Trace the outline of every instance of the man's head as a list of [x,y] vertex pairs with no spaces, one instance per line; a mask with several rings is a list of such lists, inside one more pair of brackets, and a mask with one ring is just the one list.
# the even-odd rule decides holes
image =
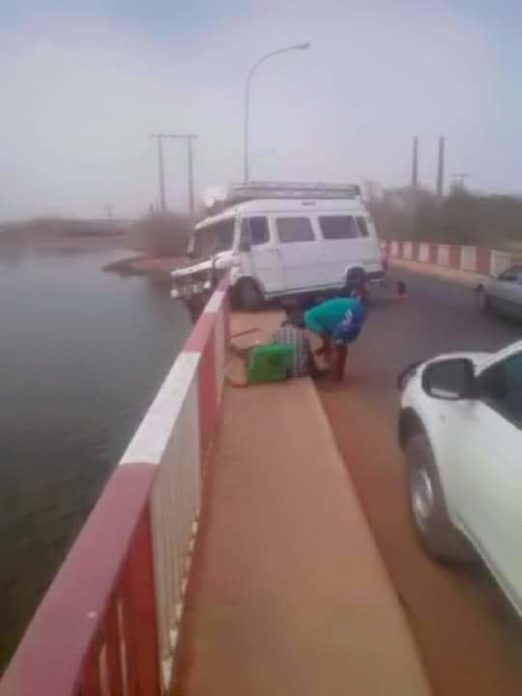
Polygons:
[[366,301],[367,294],[367,290],[366,279],[357,277],[347,281],[346,289],[345,290],[348,297],[353,299],[357,299],[363,303]]

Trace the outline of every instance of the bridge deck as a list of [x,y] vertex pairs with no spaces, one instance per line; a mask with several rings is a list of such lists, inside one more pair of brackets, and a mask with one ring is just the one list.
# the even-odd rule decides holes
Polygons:
[[[307,379],[278,384],[254,386],[244,389],[227,387],[222,408],[222,424],[209,461],[207,498],[186,609],[180,663],[178,694],[300,695],[426,694],[430,691],[404,616],[335,443],[313,384]],[[231,332],[248,328],[253,319],[236,315]],[[268,329],[275,319],[273,314],[255,316],[256,325]]]

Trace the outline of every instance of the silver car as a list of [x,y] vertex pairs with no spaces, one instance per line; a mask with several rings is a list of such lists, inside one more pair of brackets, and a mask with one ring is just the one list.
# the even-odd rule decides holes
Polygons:
[[479,305],[483,311],[495,310],[515,317],[522,318],[522,265],[514,265],[504,271],[496,277],[493,277],[482,282],[477,288]]

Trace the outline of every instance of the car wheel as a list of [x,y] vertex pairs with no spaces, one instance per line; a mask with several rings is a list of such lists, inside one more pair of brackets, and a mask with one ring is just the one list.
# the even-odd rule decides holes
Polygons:
[[249,311],[259,310],[263,305],[264,299],[260,289],[256,282],[253,280],[248,278],[240,281],[235,289],[234,293],[236,300],[236,305],[240,308]]
[[491,309],[490,302],[485,290],[484,287],[480,286],[477,291],[479,307],[483,313],[488,313]]
[[433,454],[425,434],[416,434],[407,442],[406,449],[409,506],[416,533],[425,551],[435,560],[458,561],[467,561],[473,558],[470,546],[461,534],[452,525],[448,515],[443,492]]

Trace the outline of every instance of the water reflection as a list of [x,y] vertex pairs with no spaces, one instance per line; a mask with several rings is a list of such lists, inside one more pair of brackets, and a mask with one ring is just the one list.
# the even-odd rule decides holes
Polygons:
[[171,300],[165,288],[157,287],[144,278],[125,278],[101,272],[101,267],[123,255],[121,251],[79,252],[48,251],[35,254],[0,246],[0,504],[0,656],[5,660],[110,472],[129,439],[188,332],[190,320],[182,305]]

